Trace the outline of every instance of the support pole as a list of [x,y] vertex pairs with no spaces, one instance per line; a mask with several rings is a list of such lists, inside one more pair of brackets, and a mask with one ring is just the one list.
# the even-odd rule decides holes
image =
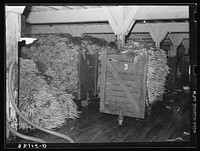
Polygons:
[[168,57],[170,62],[169,66],[170,64],[171,74],[170,78],[171,76],[170,81],[170,87],[173,91],[174,87],[176,80],[175,81],[176,77],[176,70],[177,66],[176,68],[177,62],[177,50],[178,46],[171,46],[170,51],[168,53]]
[[[6,69],[8,69],[11,62],[16,61],[14,62],[18,62],[18,41],[20,41],[21,33],[21,14],[22,14],[25,7],[26,6],[5,6],[6,13],[5,11],[6,17]],[[9,102],[9,98],[10,99],[8,94],[7,92],[6,103],[6,114],[7,112],[9,122],[10,122],[12,121],[11,125],[13,129],[17,130],[17,123],[15,122],[18,122],[16,117],[16,113],[13,107]],[[10,133],[9,129],[6,129],[6,138],[9,139]],[[6,82],[8,82],[8,80],[6,77]],[[15,77],[14,78],[15,80]]]
[[123,46],[125,43],[125,35],[117,35],[117,41],[118,51],[121,51]]

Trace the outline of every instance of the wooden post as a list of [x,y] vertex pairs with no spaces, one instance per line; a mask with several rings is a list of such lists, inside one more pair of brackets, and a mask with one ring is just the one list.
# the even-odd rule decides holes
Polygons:
[[117,41],[118,51],[121,51],[123,46],[125,43],[125,35],[117,35]]
[[10,61],[11,63],[14,59],[17,63],[18,53],[18,41],[20,41],[21,31],[21,16],[15,13],[11,12],[6,12],[6,58],[7,56],[6,61],[7,68],[9,67]]
[[81,52],[79,52],[78,59],[78,75],[79,79],[78,80],[78,100],[82,99],[81,98],[81,82],[80,78],[81,66],[80,62],[81,60]]
[[102,69],[100,70],[102,70],[101,79],[101,86],[100,90],[101,88],[100,92],[101,90],[100,106],[100,112],[103,112],[104,108],[104,104],[105,94],[106,78],[106,73],[107,67],[106,63],[107,59],[107,53],[105,50],[103,53],[102,65]]
[[[20,41],[21,33],[21,14],[22,14],[25,7],[26,6],[6,6],[6,28],[6,69],[8,69],[11,62],[16,61],[14,62],[18,62],[18,41]],[[7,92],[6,103],[6,111],[7,117],[9,121],[15,121],[17,120],[16,115],[16,113],[9,100],[10,99],[8,94]],[[17,123],[12,122],[11,125],[16,131],[17,129]],[[9,139],[10,133],[10,132],[7,128],[6,130],[6,138]],[[8,79],[6,79],[6,83],[8,84]]]
[[25,32],[25,16],[23,15],[21,15],[21,37],[26,37]]
[[95,76],[94,81],[94,85],[95,89],[94,92],[94,96],[98,95],[97,94],[97,87],[98,77],[99,79],[98,74],[98,53],[96,53],[95,56],[95,71],[94,78]]
[[168,56],[171,61],[170,66],[171,64],[170,70],[171,68],[171,76],[170,81],[171,79],[170,83],[170,87],[173,91],[174,88],[176,76],[176,71],[177,57],[177,46],[171,46]]

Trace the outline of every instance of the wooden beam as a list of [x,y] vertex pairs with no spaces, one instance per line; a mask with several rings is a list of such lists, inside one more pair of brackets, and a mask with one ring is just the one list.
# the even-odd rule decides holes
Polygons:
[[[145,118],[146,101],[147,97],[147,88],[146,90],[147,86],[146,88],[147,75],[147,71],[148,55],[146,50],[143,55],[143,57],[145,57],[143,64],[144,65],[143,68],[143,74],[144,74],[142,79],[141,81],[142,85],[141,90],[141,99],[139,103],[139,110],[140,108],[139,112],[140,118]],[[148,99],[147,101],[149,101]]]
[[[184,32],[189,32],[189,23],[187,22],[179,23],[181,22],[175,22],[173,23],[159,23],[160,25],[164,27],[165,26],[169,26],[171,27],[167,30],[170,32],[182,32],[186,31]],[[135,25],[131,32],[141,32],[141,31],[145,32],[149,32],[149,31],[148,27],[145,26],[147,26],[144,22],[144,24],[138,23],[136,24]],[[148,23],[149,26],[153,26],[158,23]]]
[[85,9],[67,10],[54,11],[36,12],[31,12],[27,17],[26,22],[31,24],[35,24],[52,23],[64,23],[81,22],[92,22],[103,21],[107,21],[107,19],[104,14],[102,10],[102,8],[97,8],[93,9]]
[[48,7],[53,9],[54,10],[61,10],[58,5],[57,7],[55,6],[48,6]]
[[98,38],[103,39],[104,39],[108,42],[115,42],[116,41],[116,37],[113,33],[111,34],[95,34],[91,33],[93,34],[87,33],[82,35],[87,35]]
[[7,13],[6,11],[6,50],[7,56],[6,54],[7,60],[6,58],[7,66],[11,63],[9,62],[11,62],[15,60],[17,63],[18,59],[18,41],[20,41],[21,33],[21,16],[20,14],[8,11]]
[[124,6],[118,6],[116,7],[110,7],[111,13],[112,11],[113,16],[116,21],[118,29],[119,30],[121,30],[122,26],[123,28],[124,20]]
[[[25,7],[14,7],[6,6],[5,19],[5,25],[6,31],[5,29],[6,39],[6,68],[8,69],[11,63],[14,62],[18,63],[18,41],[20,41],[21,33],[21,15],[19,15],[23,12],[24,8]],[[7,95],[6,100],[6,112],[9,122],[12,121],[12,128],[15,130],[17,130],[17,122],[18,122],[17,118],[16,113],[9,101],[10,98],[9,97],[8,92],[6,92]],[[10,133],[10,132],[7,128],[6,130],[6,138],[9,139]],[[17,77],[16,78],[15,73],[13,77],[15,81]],[[8,78],[6,78],[6,84],[8,84]],[[17,100],[16,98],[15,96],[15,100]],[[7,69],[6,71],[8,71]]]
[[53,8],[57,10],[63,10],[70,9],[64,6],[47,6]]
[[69,28],[72,35],[77,37],[81,37],[82,33],[83,34],[84,31],[83,28],[84,30],[83,26],[79,26],[79,28],[77,24],[76,26],[67,26],[69,27],[68,30]]
[[186,38],[190,35],[189,34],[183,33],[177,33],[175,34],[168,34],[168,36],[171,41],[173,45],[173,46],[178,47],[180,45],[184,38]]
[[135,22],[135,20],[134,19],[136,14],[139,9],[139,6],[135,6],[134,9],[133,7],[131,11],[128,15],[128,16],[124,22],[123,27],[122,31],[121,29],[121,34],[127,35],[130,31],[130,30],[134,24]]
[[74,9],[67,6],[62,6],[68,9],[72,10]]
[[6,6],[5,8],[6,12],[11,12],[19,14],[22,14],[25,8],[25,6]]
[[189,37],[189,34],[181,33],[183,34],[176,33],[178,34],[168,34],[168,36],[171,41],[173,45],[171,47],[170,51],[168,51],[168,56],[173,57],[177,55],[177,47],[180,45],[184,38],[185,38]]
[[[73,35],[74,36],[76,36],[72,34],[75,33],[73,25],[54,25],[50,26],[46,25],[33,25],[29,27],[26,27],[25,30],[25,35],[29,35],[38,34],[45,34],[62,33],[69,33]],[[81,32],[80,36],[85,33],[113,33],[113,31],[110,25],[81,25],[77,25],[76,31],[77,30]]]
[[168,32],[170,28],[170,25],[172,24],[162,24],[158,23],[156,24],[151,24],[147,23],[146,26],[149,31],[150,34],[152,38],[156,44],[156,48],[157,46],[159,49],[160,45],[160,42],[164,39]]
[[[45,25],[32,25],[28,27],[25,27],[25,35],[39,34],[43,34],[60,33],[71,33],[71,31],[69,29],[69,27],[75,26],[73,25],[51,25],[53,26]],[[108,24],[99,25],[95,24],[96,25],[92,25],[88,24],[90,25],[77,25],[77,30],[78,30],[82,31],[83,35],[85,33],[104,33],[102,34],[109,33],[113,33],[113,31],[110,25]],[[161,23],[159,24],[164,27],[168,25],[169,24],[170,28],[169,27],[168,32],[189,32],[189,23]],[[146,28],[146,24],[136,23],[133,28],[130,32],[133,33],[149,32],[149,30],[150,29]],[[157,23],[148,23],[152,26]],[[73,28],[70,29],[73,30]],[[74,30],[73,33],[75,33]]]
[[25,37],[25,16],[23,15],[21,15],[21,37]]
[[112,29],[116,36],[117,34],[118,36],[119,32],[118,28],[119,30],[118,25],[118,24],[113,15],[109,8],[110,7],[105,7],[104,9],[103,7],[104,16],[105,14],[106,18],[108,21]]
[[[54,23],[61,23],[82,22],[93,22],[104,21],[108,21],[108,16],[106,16],[104,12],[105,8],[101,8],[82,9],[72,10],[65,10],[55,11],[35,12],[31,12],[27,17],[26,22],[32,24]],[[137,13],[133,19],[136,20],[145,20],[174,19],[188,19],[189,17],[189,7],[187,6],[140,6],[140,8]]]
[[141,6],[137,14],[134,19],[137,20],[151,20],[174,19],[189,19],[189,6]]

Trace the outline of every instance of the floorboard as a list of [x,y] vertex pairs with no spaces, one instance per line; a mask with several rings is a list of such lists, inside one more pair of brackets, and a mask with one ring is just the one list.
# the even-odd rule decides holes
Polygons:
[[[156,102],[153,106],[150,118],[142,119],[138,119],[130,117],[124,117],[123,125],[118,125],[118,116],[116,115],[101,113],[99,111],[99,104],[97,100],[93,103],[89,104],[87,108],[79,107],[82,113],[79,119],[73,120],[68,120],[65,125],[58,129],[56,131],[69,136],[77,143],[91,143],[114,142],[166,142],[178,138],[182,138],[177,141],[189,141],[190,137],[189,131],[190,127],[190,108],[188,107],[189,99],[189,95],[182,92],[176,96],[179,96],[174,98],[165,96],[163,101]],[[41,138],[45,140],[49,143],[68,143],[67,141],[52,135],[43,132],[36,130],[27,134]],[[31,141],[29,141],[18,138],[10,142],[21,143],[27,143]]]

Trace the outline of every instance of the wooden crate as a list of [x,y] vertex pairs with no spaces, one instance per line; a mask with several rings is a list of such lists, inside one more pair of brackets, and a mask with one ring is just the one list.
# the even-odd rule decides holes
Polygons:
[[141,59],[136,62],[130,62],[125,55],[108,55],[105,51],[103,55],[102,68],[102,77],[101,89],[100,108],[100,112],[119,115],[119,114],[123,114],[123,116],[126,116],[138,118],[145,118],[145,114],[146,102],[145,104],[146,96],[146,85],[147,63],[147,54],[143,52]]

